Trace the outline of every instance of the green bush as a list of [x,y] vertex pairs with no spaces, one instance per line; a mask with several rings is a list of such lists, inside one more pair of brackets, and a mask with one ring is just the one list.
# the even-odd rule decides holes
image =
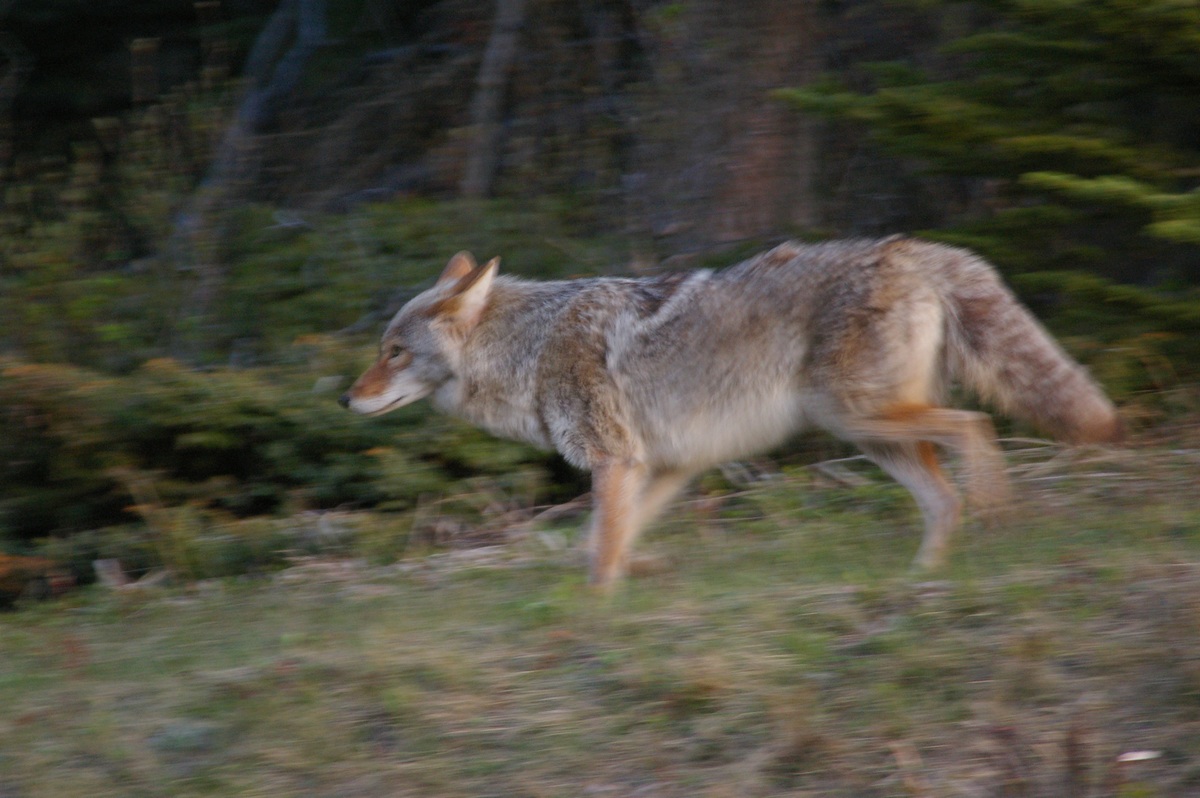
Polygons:
[[[314,376],[301,370],[197,371],[170,360],[153,360],[126,377],[107,377],[76,367],[6,361],[0,371],[0,520],[9,537],[22,540],[137,521],[143,504],[171,508],[191,506],[233,518],[288,513],[311,509],[381,507],[399,512],[413,507],[422,495],[453,492],[459,478],[483,474],[508,479],[516,472],[544,487],[549,481],[550,456],[516,444],[498,441],[418,405],[373,421],[352,415],[335,405],[336,391],[313,392]],[[137,496],[139,484],[154,492],[153,500]]]

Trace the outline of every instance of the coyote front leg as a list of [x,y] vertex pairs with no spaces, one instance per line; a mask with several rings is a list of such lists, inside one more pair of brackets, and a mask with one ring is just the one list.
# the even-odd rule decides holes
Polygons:
[[615,579],[627,574],[630,564],[630,552],[637,537],[661,512],[688,482],[694,473],[686,470],[666,469],[650,472],[642,464],[614,459],[593,470],[594,511],[592,525],[592,558],[591,583],[598,588],[607,589]]
[[666,468],[654,472],[646,481],[645,487],[640,496],[637,508],[637,528],[643,530],[658,518],[662,511],[679,493],[684,488],[694,475],[694,471]]
[[615,580],[624,575],[627,570],[629,551],[642,522],[638,504],[647,484],[648,474],[645,465],[633,460],[614,458],[602,460],[593,467],[593,515],[591,524],[590,585],[603,591],[610,590]]

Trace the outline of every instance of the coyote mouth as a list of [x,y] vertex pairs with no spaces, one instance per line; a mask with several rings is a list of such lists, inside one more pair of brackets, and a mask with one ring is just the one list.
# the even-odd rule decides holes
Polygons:
[[370,411],[365,414],[369,417],[376,417],[387,413],[407,403],[408,396],[407,394],[400,397],[383,407]]

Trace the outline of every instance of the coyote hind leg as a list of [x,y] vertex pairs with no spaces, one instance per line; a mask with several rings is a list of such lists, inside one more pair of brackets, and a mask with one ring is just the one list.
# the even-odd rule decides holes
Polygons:
[[961,454],[965,473],[968,498],[974,507],[985,510],[999,508],[1010,502],[1011,496],[1002,453],[998,446],[990,417],[985,413],[922,405],[897,405],[876,416],[856,419],[844,425],[849,437],[856,442],[912,442],[923,441],[953,448]]
[[943,474],[933,444],[953,447],[961,453],[969,499],[974,506],[984,509],[997,509],[1009,500],[1010,493],[1002,453],[996,444],[990,417],[982,413],[922,405],[898,405],[879,415],[855,420],[843,427],[866,454],[912,494],[920,507],[925,523],[925,534],[914,565],[920,568],[934,568],[944,562],[950,539],[959,522],[962,504],[956,492]]
[[921,545],[914,562],[915,568],[932,569],[944,564],[950,540],[960,521],[962,502],[942,472],[932,445],[925,441],[892,443],[867,441],[859,443],[865,454],[912,494],[923,516],[925,529]]

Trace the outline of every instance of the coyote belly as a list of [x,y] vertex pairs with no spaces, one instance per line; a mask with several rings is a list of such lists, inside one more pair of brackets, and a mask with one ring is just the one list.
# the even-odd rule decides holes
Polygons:
[[380,414],[428,396],[441,408],[498,434],[557,449],[568,461],[594,475],[590,579],[606,588],[625,571],[633,539],[693,476],[716,464],[772,448],[808,425],[821,428],[854,443],[913,494],[926,524],[916,564],[932,568],[944,560],[950,536],[959,522],[961,501],[940,468],[936,447],[951,446],[962,454],[968,494],[981,505],[1003,501],[1008,492],[1002,461],[988,415],[943,406],[949,387],[960,383],[1003,411],[1029,420],[1051,434],[1074,443],[1115,441],[1121,429],[1114,407],[1082,368],[1068,357],[983,260],[967,251],[906,238],[807,245],[788,243],[724,270],[670,274],[642,279],[607,278],[536,283],[497,275],[498,258],[480,266],[465,252],[452,258],[436,284],[401,308],[384,331],[378,359],[341,398],[344,405],[364,414]]

